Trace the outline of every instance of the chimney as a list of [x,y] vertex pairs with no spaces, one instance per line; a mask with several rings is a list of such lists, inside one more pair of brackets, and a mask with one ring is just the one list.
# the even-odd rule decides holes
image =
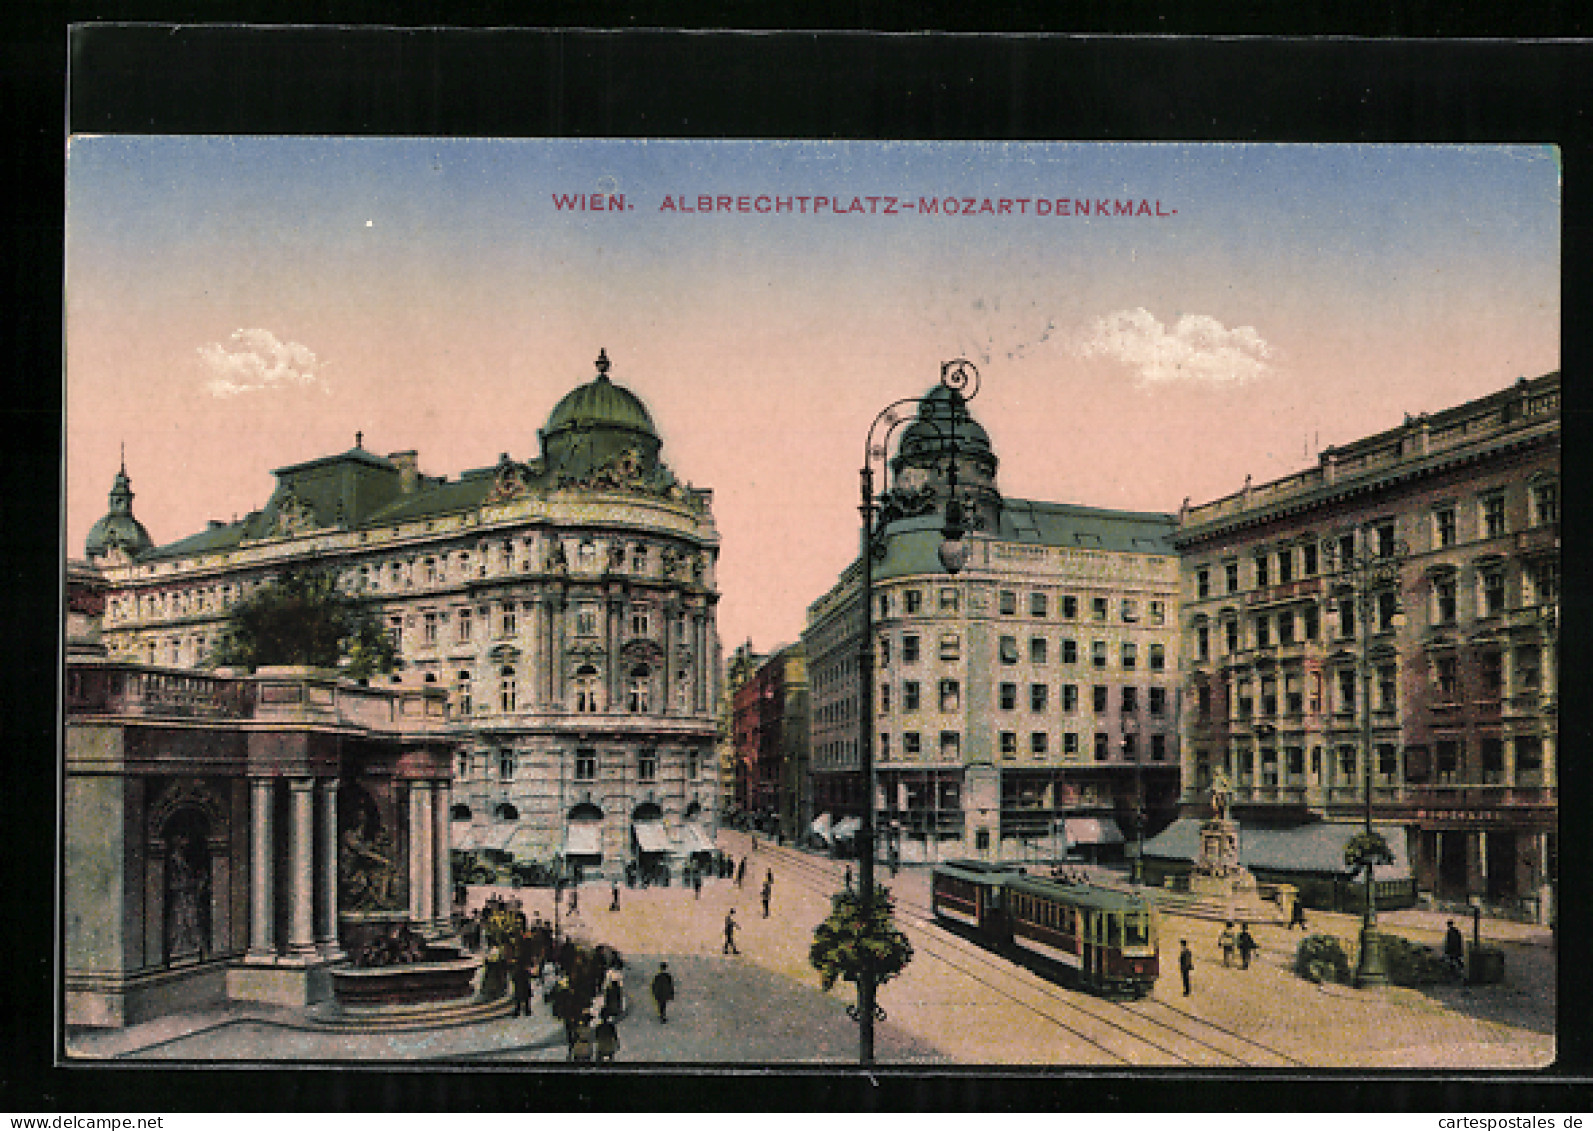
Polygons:
[[412,493],[419,483],[418,454],[417,450],[407,450],[388,454],[387,459],[398,468],[400,475],[400,488],[403,493]]

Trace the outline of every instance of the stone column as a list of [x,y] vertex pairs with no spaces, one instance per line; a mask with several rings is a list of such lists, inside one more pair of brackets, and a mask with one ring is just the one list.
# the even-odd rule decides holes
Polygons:
[[338,872],[339,862],[339,834],[337,818],[338,781],[334,778],[318,782],[320,881],[320,918],[317,928],[317,946],[323,958],[334,959],[342,957],[338,934],[339,888]]
[[290,900],[289,952],[295,956],[312,956],[316,954],[314,911],[314,780],[310,778],[295,778],[289,781],[290,797],[290,826],[289,833],[290,873],[288,880]]
[[708,656],[706,614],[700,609],[694,612],[692,620],[693,634],[694,672],[692,694],[693,711],[698,714],[706,710],[705,695],[708,683]]
[[250,928],[248,960],[264,962],[274,961],[276,954],[274,911],[275,894],[274,889],[273,847],[274,843],[273,779],[264,777],[251,778]]
[[231,865],[228,840],[224,837],[213,837],[207,844],[207,860],[209,864],[211,932],[207,945],[207,954],[212,957],[229,953],[233,946],[231,915]]
[[422,902],[426,886],[422,878],[425,874],[422,856],[425,821],[421,811],[421,794],[419,782],[409,782],[408,786],[407,811],[408,850],[407,855],[408,913],[411,923],[420,924],[425,918]]
[[531,661],[531,692],[533,709],[541,709],[546,705],[549,696],[548,677],[548,605],[546,596],[539,591],[532,602],[532,617],[530,651]]
[[1515,787],[1516,771],[1516,744],[1518,740],[1516,736],[1501,739],[1503,764],[1502,768],[1503,776],[1503,784],[1507,789]]
[[447,930],[451,924],[452,891],[450,857],[451,785],[447,779],[439,779],[434,783],[433,796],[432,872],[433,878],[434,919],[439,930]]
[[566,602],[562,593],[554,594],[552,609],[551,653],[548,664],[551,690],[549,705],[558,708],[563,706],[566,692],[566,682],[567,678],[565,657],[566,647]]
[[662,679],[662,700],[658,707],[658,713],[667,715],[672,713],[672,698],[675,679],[677,642],[673,625],[677,606],[672,602],[667,602],[659,608],[662,621],[663,662],[661,675]]

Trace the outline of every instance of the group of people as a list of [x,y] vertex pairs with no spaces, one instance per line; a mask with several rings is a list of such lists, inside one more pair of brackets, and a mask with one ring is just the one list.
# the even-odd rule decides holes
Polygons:
[[[1249,969],[1251,957],[1261,949],[1250,931],[1247,923],[1240,922],[1237,932],[1233,920],[1228,920],[1218,938],[1218,946],[1222,954],[1224,967],[1231,967],[1236,952],[1239,958],[1241,969]],[[1192,991],[1192,975],[1194,967],[1194,957],[1187,939],[1180,939],[1178,963],[1184,996],[1190,996]]]

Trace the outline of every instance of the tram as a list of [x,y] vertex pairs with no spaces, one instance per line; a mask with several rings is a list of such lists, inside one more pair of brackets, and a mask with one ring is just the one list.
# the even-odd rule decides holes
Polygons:
[[951,861],[935,867],[932,880],[932,907],[937,920],[995,951],[1022,958],[1039,971],[1098,994],[1143,998],[1151,991],[1159,971],[1158,926],[1154,906],[1138,894],[1109,889],[1082,882],[1068,882],[1028,875],[1017,866],[971,861]]

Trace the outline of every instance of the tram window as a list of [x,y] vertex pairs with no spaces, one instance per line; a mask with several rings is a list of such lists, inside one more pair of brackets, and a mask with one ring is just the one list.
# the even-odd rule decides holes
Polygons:
[[1119,948],[1122,944],[1121,930],[1122,918],[1117,915],[1109,915],[1107,919],[1108,936],[1106,945],[1111,948]]
[[1146,917],[1142,915],[1126,916],[1124,921],[1125,935],[1125,946],[1141,947],[1148,944],[1148,923]]

